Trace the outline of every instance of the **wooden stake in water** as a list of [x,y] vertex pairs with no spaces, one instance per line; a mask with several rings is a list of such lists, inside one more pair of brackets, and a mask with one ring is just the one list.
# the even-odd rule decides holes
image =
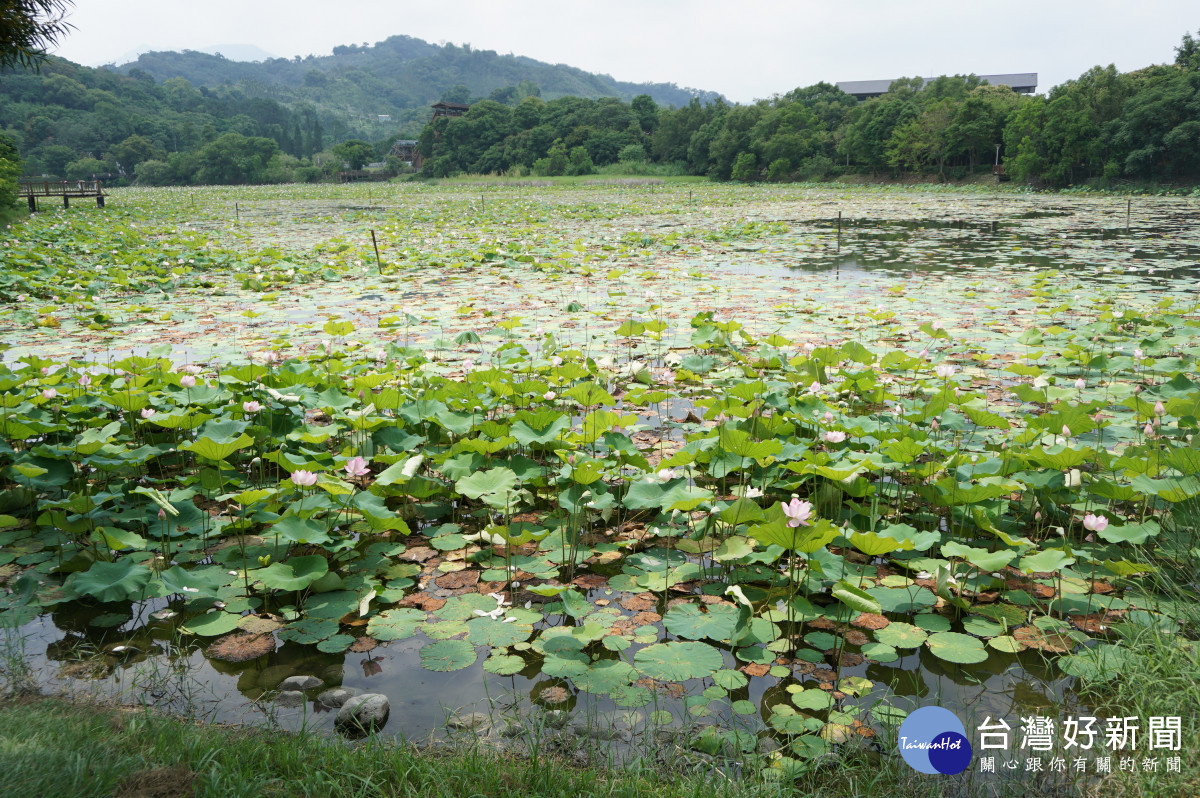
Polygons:
[[1126,228],[1127,236],[1130,232],[1131,228],[1130,220],[1131,212],[1131,198],[1127,198],[1127,211]]
[[837,251],[841,252],[840,251],[841,241],[842,213],[840,210],[838,213],[837,226]]
[[240,222],[240,211],[238,203],[235,203],[235,219]]
[[382,265],[374,229],[370,230],[374,250],[377,261],[377,267],[380,275],[382,275]]

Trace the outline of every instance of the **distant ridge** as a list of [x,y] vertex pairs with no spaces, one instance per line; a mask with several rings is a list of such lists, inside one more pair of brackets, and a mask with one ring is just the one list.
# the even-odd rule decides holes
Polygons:
[[640,94],[649,94],[659,105],[684,106],[694,97],[706,102],[719,98],[719,93],[686,88],[668,83],[629,83],[562,64],[553,65],[523,56],[498,54],[490,50],[476,50],[467,45],[436,45],[409,36],[393,36],[374,45],[350,45],[334,47],[332,55],[269,59],[259,62],[236,60],[230,52],[214,55],[195,51],[142,53],[134,62],[107,67],[127,74],[137,69],[160,82],[172,78],[184,78],[197,87],[242,84],[247,90],[283,101],[307,101],[362,113],[405,116],[404,111],[428,106],[458,87],[467,87],[474,101],[522,84],[545,99],[571,95],[591,98],[610,97],[628,100]]

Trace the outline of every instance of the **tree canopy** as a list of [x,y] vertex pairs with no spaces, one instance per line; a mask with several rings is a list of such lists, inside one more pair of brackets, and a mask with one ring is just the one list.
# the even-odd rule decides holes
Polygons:
[[0,0],[0,69],[17,66],[34,67],[46,58],[45,49],[57,42],[71,27],[65,20],[72,0]]

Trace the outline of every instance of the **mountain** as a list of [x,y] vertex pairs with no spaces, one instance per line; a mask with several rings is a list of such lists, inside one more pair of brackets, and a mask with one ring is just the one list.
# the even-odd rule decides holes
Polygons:
[[393,130],[398,122],[407,126],[414,137],[428,117],[428,105],[441,99],[472,100],[491,98],[505,101],[535,93],[548,100],[563,96],[632,98],[646,93],[662,106],[684,106],[694,97],[707,102],[721,95],[662,83],[633,84],[561,64],[554,65],[524,57],[474,49],[467,45],[435,45],[409,36],[393,36],[372,46],[335,46],[332,55],[269,59],[259,62],[240,61],[197,51],[142,53],[134,62],[107,67],[126,74],[147,74],[159,82],[180,77],[197,87],[237,87],[248,96],[268,98],[285,103],[307,102],[323,112],[359,118],[350,125],[362,130],[364,120],[392,117],[384,123]]

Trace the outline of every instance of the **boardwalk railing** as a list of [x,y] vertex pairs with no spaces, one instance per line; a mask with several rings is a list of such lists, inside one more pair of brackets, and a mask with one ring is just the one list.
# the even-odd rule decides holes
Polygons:
[[96,198],[97,206],[102,208],[105,204],[102,184],[98,179],[89,181],[61,181],[19,182],[19,196],[26,198],[31,212],[37,212],[37,198],[61,197],[63,201],[63,207],[69,207],[69,198]]

